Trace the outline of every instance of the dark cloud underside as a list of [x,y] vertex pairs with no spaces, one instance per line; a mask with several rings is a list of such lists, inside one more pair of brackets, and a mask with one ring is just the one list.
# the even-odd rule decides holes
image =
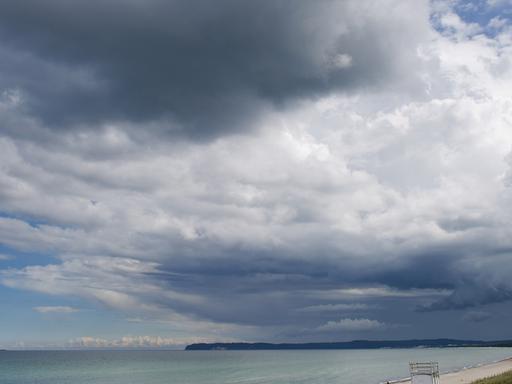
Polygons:
[[[25,97],[25,109],[51,126],[69,126],[117,120],[141,121],[165,119],[168,130],[198,137],[210,137],[224,132],[249,129],[262,109],[274,106],[283,106],[296,99],[316,97],[329,92],[385,83],[397,75],[395,61],[410,62],[413,52],[402,52],[399,59],[395,52],[406,37],[382,34],[382,27],[408,22],[405,18],[389,13],[376,19],[374,7],[354,7],[355,2],[319,1],[201,1],[87,1],[71,2],[53,0],[47,1],[1,2],[0,7],[0,36],[6,59],[3,64],[0,86],[18,88]],[[19,74],[19,64],[24,67],[23,76]]]

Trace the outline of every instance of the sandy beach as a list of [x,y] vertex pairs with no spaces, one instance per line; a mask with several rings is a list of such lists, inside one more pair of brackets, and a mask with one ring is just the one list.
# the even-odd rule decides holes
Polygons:
[[[441,374],[440,379],[440,384],[469,384],[476,380],[500,374],[512,369],[512,357],[504,360],[479,366],[463,369],[459,371]],[[405,379],[407,380],[399,381],[399,383],[411,383],[410,379]]]

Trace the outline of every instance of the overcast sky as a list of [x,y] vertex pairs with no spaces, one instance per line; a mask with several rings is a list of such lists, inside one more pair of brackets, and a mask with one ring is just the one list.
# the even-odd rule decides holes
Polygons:
[[82,0],[0,1],[0,348],[177,346],[198,341],[255,341],[286,342],[449,337],[479,339],[512,339],[512,2],[508,0],[215,0]]

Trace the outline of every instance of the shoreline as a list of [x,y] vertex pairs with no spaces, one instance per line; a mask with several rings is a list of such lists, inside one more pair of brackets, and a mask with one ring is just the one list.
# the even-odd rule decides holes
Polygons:
[[[503,373],[512,370],[512,356],[504,359],[488,363],[482,363],[471,366],[465,367],[461,369],[453,371],[445,371],[440,374],[440,384],[468,384],[474,381]],[[385,380],[380,383],[401,384],[406,384],[411,383],[411,378],[407,377],[399,380]]]

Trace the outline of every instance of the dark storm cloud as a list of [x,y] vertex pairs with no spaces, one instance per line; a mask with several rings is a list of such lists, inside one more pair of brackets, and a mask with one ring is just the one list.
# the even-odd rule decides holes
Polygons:
[[[400,301],[412,309],[422,295],[421,289],[432,290],[425,298],[429,303],[443,300],[435,290],[458,288],[454,279],[458,271],[447,271],[441,274],[437,273],[439,260],[413,260],[409,263],[393,263],[356,256],[350,259],[349,255],[328,255],[329,251],[317,245],[317,257],[308,260],[305,254],[288,254],[283,250],[277,250],[273,253],[263,252],[247,252],[242,249],[226,251],[219,255],[175,261],[170,265],[161,265],[161,274],[154,276],[160,281],[166,281],[170,289],[195,294],[209,299],[200,305],[190,302],[158,302],[163,306],[167,305],[179,311],[219,322],[232,322],[248,325],[281,325],[289,323],[300,323],[307,328],[332,319],[333,313],[322,311],[303,312],[299,309],[317,305],[330,305],[337,302],[346,303],[346,308],[336,311],[334,315],[354,316],[370,312],[380,312],[370,306],[371,311],[362,311],[356,307],[351,309],[349,305],[362,300],[366,303],[382,302],[387,296],[393,301]],[[363,293],[358,297],[342,291],[351,288],[361,288]],[[366,287],[374,287],[375,291],[364,292]],[[422,263],[424,268],[418,269],[414,262]],[[399,277],[408,276],[408,280]],[[403,260],[409,255],[402,255]],[[213,245],[208,249],[216,249]]]
[[[175,308],[217,321],[235,321],[241,324],[279,324],[297,318],[296,309],[321,304],[331,304],[337,300],[363,300],[374,303],[373,293],[363,294],[359,297],[345,296],[341,291],[346,288],[387,287],[395,291],[383,291],[380,300],[390,295],[393,301],[401,301],[418,313],[460,310],[479,307],[494,303],[502,303],[512,300],[512,289],[506,277],[509,267],[503,267],[505,255],[495,245],[482,243],[480,238],[468,239],[462,242],[424,246],[421,252],[404,250],[391,262],[386,258],[368,258],[362,255],[336,254],[335,250],[316,243],[317,256],[309,260],[300,247],[292,255],[283,250],[274,253],[256,252],[246,255],[243,250],[232,250],[210,260],[203,258],[162,267],[171,269],[179,274],[167,280],[173,289],[209,297],[208,304],[199,307],[188,303],[174,303]],[[330,313],[309,313],[305,315],[301,312],[301,321],[310,326],[316,321],[329,319]],[[358,315],[360,311],[343,310],[341,314]],[[422,294],[420,290],[431,290],[432,294]],[[269,306],[275,309],[268,312]],[[310,293],[319,292],[318,296]]]
[[505,284],[501,284],[500,286],[487,286],[484,284],[477,284],[473,285],[467,285],[457,286],[456,290],[449,296],[441,300],[432,303],[423,307],[419,307],[419,311],[457,310],[476,307],[487,304],[504,302],[512,300],[512,292],[511,287]]
[[[322,1],[214,1],[95,1],[70,2],[55,0],[42,2],[1,2],[0,7],[0,37],[5,59],[1,65],[0,87],[19,89],[23,94],[25,111],[53,126],[67,126],[99,123],[112,120],[146,121],[164,119],[168,130],[185,130],[189,136],[209,136],[236,129],[247,129],[262,109],[284,105],[291,100],[314,97],[332,91],[385,82],[401,71],[397,61],[408,63],[414,52],[403,51],[405,37],[385,28],[404,20],[392,20],[385,14],[372,14],[374,7],[350,11],[352,2]],[[403,47],[399,56],[395,51],[400,43]]]

